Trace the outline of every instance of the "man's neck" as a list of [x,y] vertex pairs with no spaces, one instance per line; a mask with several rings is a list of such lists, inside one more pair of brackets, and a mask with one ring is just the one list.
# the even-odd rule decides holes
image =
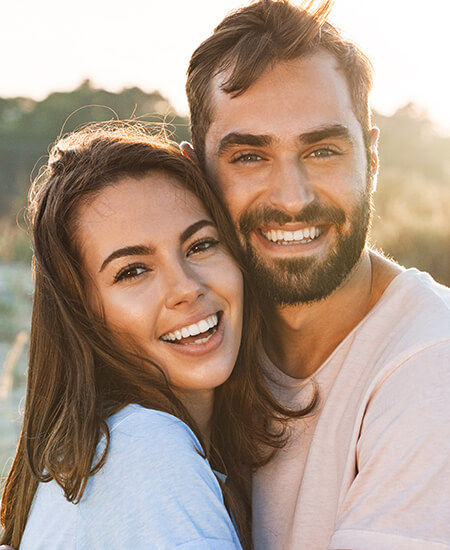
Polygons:
[[326,299],[308,304],[274,308],[267,320],[269,331],[266,350],[273,363],[285,373],[296,378],[304,378],[314,373],[361,320],[365,317],[378,301],[393,278],[400,272],[401,268],[371,251],[365,250],[360,260],[346,281]]

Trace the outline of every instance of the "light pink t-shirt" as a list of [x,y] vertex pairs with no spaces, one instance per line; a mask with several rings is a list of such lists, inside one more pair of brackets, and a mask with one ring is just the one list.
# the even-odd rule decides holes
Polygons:
[[268,465],[257,472],[253,479],[254,533],[255,550],[450,550],[450,290],[434,282],[427,274],[411,269],[401,273],[393,280],[375,307],[338,347],[322,366],[308,379],[298,380],[285,375],[272,365],[268,365],[268,374],[274,381],[273,392],[281,401],[292,406],[305,405],[311,397],[314,383],[319,389],[320,405],[315,415],[292,422],[290,441]]

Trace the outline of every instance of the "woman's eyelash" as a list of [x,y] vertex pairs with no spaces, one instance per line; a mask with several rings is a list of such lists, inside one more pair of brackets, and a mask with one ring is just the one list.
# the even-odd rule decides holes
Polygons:
[[193,253],[203,252],[214,246],[218,245],[219,243],[218,239],[212,238],[205,238],[199,240],[195,242],[189,247],[188,254],[189,255]]
[[119,281],[130,279],[134,279],[138,277],[144,273],[148,271],[148,269],[145,265],[141,264],[130,264],[123,268],[115,275],[114,279],[114,283],[121,282]]

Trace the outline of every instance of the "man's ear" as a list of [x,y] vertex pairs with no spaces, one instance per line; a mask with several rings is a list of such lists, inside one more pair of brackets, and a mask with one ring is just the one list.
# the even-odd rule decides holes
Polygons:
[[379,167],[378,145],[378,141],[380,132],[377,127],[373,127],[370,131],[370,162],[371,184],[371,192],[374,193],[377,187],[377,178]]
[[179,146],[182,154],[187,158],[197,167],[199,167],[199,164],[197,156],[194,149],[190,143],[186,141],[182,141]]

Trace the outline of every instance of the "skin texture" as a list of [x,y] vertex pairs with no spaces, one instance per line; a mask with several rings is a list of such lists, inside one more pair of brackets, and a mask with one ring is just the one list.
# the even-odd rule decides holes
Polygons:
[[[219,87],[227,75],[220,74],[212,81],[211,92],[213,118],[206,135],[206,169],[210,178],[218,183],[231,214],[237,225],[244,248],[251,248],[255,259],[282,284],[286,284],[285,274],[278,275],[280,260],[305,266],[304,279],[292,277],[291,284],[299,287],[323,276],[323,267],[348,233],[362,231],[355,224],[354,209],[366,201],[366,211],[378,168],[377,143],[378,129],[372,128],[369,151],[365,147],[362,130],[354,114],[345,77],[339,70],[333,57],[325,52],[318,52],[307,57],[280,63],[269,69],[244,93],[235,97],[223,92]],[[397,271],[387,262],[365,249],[353,267],[329,293],[307,303],[273,304],[268,313],[267,351],[275,364],[290,375],[302,378],[314,372],[342,340],[373,306]],[[316,225],[320,230],[320,237],[307,243],[282,245],[270,242],[261,233],[282,230],[293,231]],[[328,209],[341,213],[344,218],[331,221],[320,214]],[[241,226],[250,212],[254,214],[250,232]],[[317,205],[318,217],[303,215]],[[264,212],[269,212],[266,222]]]
[[[220,242],[217,230],[198,199],[190,192],[181,188],[173,177],[161,172],[153,172],[138,180],[125,178],[104,190],[80,209],[78,221],[78,236],[81,242],[81,253],[95,309],[102,309],[107,323],[120,341],[127,346],[132,342],[145,357],[150,359],[163,369],[169,381],[199,425],[206,431],[211,411],[214,389],[225,381],[231,373],[237,356],[241,337],[243,285],[241,272]],[[161,340],[162,336],[206,318],[221,311],[220,326],[207,343],[174,344]],[[121,250],[126,247],[140,247],[133,250]],[[204,334],[193,339],[205,338]]]

